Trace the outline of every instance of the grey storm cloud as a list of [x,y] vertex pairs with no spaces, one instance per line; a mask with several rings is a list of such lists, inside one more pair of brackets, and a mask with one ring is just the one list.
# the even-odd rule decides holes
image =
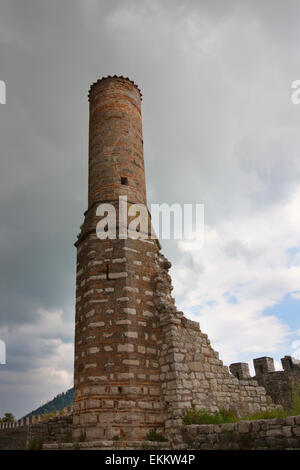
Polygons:
[[[73,246],[87,206],[88,112],[87,94],[89,86],[97,78],[111,74],[127,75],[141,87],[144,97],[142,108],[144,133],[148,203],[200,202],[205,204],[205,221],[213,228],[234,216],[287,199],[299,184],[298,137],[293,131],[299,123],[299,111],[290,106],[290,83],[300,74],[298,57],[300,5],[297,0],[287,3],[277,0],[243,1],[224,0],[180,1],[28,0],[0,0],[0,79],[6,82],[8,103],[0,106],[1,163],[0,182],[0,331],[6,339],[10,362],[0,369],[0,413],[12,410],[22,414],[71,383],[72,369],[72,351],[68,348],[69,360],[60,363],[55,351],[73,343],[76,250]],[[176,243],[163,241],[163,248],[175,265],[181,256]],[[62,312],[58,332],[37,327],[41,321],[52,321],[58,310]],[[206,275],[201,262],[194,264],[193,254],[186,254],[185,264],[197,276]],[[58,365],[50,386],[40,369],[51,367],[51,361]],[[246,256],[238,241],[227,245],[231,256]],[[18,392],[11,393],[19,384],[26,396],[20,405]],[[48,312],[41,320],[41,310]]]

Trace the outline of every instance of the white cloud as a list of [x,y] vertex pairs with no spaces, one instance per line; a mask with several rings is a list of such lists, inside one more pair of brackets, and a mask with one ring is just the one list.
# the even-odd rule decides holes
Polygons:
[[[292,264],[288,249],[300,246],[300,224],[295,223],[295,218],[300,217],[295,209],[300,205],[300,191],[296,191],[288,201],[259,209],[254,209],[243,216],[236,217],[233,213],[228,221],[213,227],[206,226],[204,247],[197,251],[194,246],[191,254],[190,248],[191,242],[179,242],[179,247],[182,251],[180,263],[173,267],[173,277],[180,308],[189,312],[190,316],[200,321],[201,328],[210,335],[216,348],[222,350],[222,356],[226,362],[237,360],[246,354],[250,357],[261,352],[277,353],[284,347],[288,348],[287,341],[291,332],[288,325],[273,315],[264,315],[264,309],[276,305],[289,293],[298,298],[297,290],[299,286],[300,268],[300,257],[292,255]],[[188,265],[191,255],[193,265]]]
[[48,312],[40,308],[38,312],[38,320],[34,323],[22,324],[9,328],[0,328],[0,337],[6,342],[7,354],[7,366],[1,366],[0,375],[0,392],[1,396],[0,409],[0,414],[10,410],[10,402],[14,402],[13,412],[19,417],[33,410],[58,394],[73,386],[73,366],[74,348],[72,339],[67,332],[74,330],[73,322],[65,320],[63,311]]
[[300,340],[294,340],[291,346],[293,358],[294,356],[296,359],[300,359]]

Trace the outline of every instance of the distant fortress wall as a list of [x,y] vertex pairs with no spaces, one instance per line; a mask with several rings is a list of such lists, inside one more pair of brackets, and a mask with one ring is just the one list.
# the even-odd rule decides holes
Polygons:
[[55,417],[51,414],[31,416],[9,423],[0,423],[0,450],[20,450],[25,449],[33,442],[68,442],[72,434],[73,412],[73,407],[68,407],[55,412]]

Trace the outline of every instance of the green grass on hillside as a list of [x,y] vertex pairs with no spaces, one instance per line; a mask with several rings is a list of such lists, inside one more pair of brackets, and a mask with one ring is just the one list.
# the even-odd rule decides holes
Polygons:
[[46,415],[53,414],[53,412],[55,417],[55,413],[55,412],[60,410],[66,407],[74,405],[73,404],[73,388],[67,391],[56,396],[56,397],[45,404],[36,409],[25,416],[23,417],[26,417],[38,415]]

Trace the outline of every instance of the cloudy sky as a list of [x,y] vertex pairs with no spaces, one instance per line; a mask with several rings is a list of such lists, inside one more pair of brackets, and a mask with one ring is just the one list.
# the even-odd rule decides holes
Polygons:
[[6,81],[7,104],[0,104],[1,165],[0,170],[0,338],[7,343],[7,365],[0,365],[0,415],[9,411],[20,417],[72,385],[75,281],[75,240],[87,206],[88,88],[95,79],[111,74],[129,76],[141,87],[143,94],[143,117],[148,203],[203,203],[205,207],[205,242],[202,249],[194,243],[163,241],[163,251],[173,263],[172,274],[177,305],[191,318],[197,319],[226,364],[266,355],[274,357],[278,366],[284,353],[300,357],[300,141],[300,106],[291,103],[291,82],[300,78],[300,1],[262,0],[146,0],[0,0],[0,80]]

